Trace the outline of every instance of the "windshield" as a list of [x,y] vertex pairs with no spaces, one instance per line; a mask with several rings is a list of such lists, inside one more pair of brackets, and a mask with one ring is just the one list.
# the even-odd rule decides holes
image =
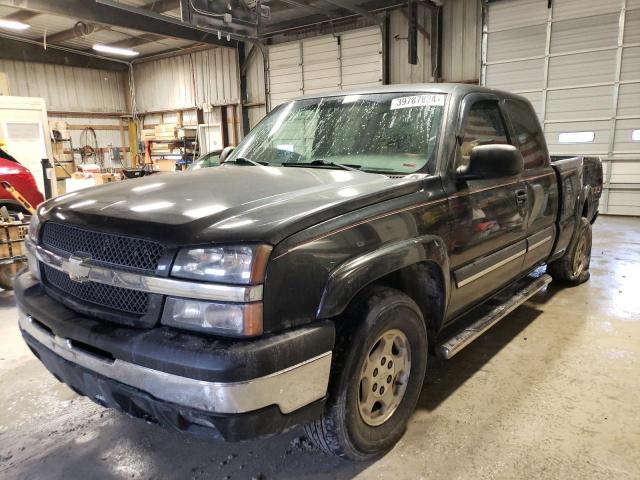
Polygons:
[[227,160],[231,162],[246,160],[272,165],[334,167],[338,164],[373,172],[404,174],[420,171],[433,173],[435,161],[435,149],[440,131],[446,94],[385,93],[308,99],[289,102],[275,109],[253,129]]

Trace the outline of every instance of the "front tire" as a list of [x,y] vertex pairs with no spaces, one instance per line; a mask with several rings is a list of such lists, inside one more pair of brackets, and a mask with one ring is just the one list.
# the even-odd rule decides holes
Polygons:
[[390,288],[374,287],[365,292],[342,320],[345,324],[336,346],[326,408],[322,418],[304,427],[308,436],[322,451],[353,460],[363,461],[374,458],[389,451],[402,436],[408,421],[415,408],[422,386],[426,370],[428,350],[427,334],[422,314],[416,303],[403,293]]
[[581,217],[575,236],[564,255],[560,258],[550,263],[547,268],[547,272],[556,280],[571,285],[578,285],[587,281],[591,277],[589,272],[592,244],[592,230],[591,225],[586,218]]

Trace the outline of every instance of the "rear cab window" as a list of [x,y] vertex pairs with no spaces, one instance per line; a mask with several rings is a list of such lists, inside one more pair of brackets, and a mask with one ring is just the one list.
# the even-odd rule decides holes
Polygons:
[[527,103],[516,100],[506,100],[504,104],[505,109],[511,121],[515,135],[514,144],[520,151],[524,160],[524,169],[528,170],[547,166],[549,163],[549,159],[547,155],[547,148],[543,133],[537,120],[536,113]]

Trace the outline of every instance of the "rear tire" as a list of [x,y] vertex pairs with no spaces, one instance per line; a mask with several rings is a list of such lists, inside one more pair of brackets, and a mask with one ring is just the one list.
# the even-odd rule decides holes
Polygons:
[[415,408],[422,386],[426,370],[428,350],[427,333],[421,311],[414,301],[404,294],[391,288],[373,287],[364,292],[345,316],[334,353],[327,403],[322,418],[305,426],[306,433],[319,449],[325,452],[353,460],[364,461],[384,454],[394,446],[404,433],[408,421]]
[[575,236],[564,255],[559,259],[548,264],[547,271],[554,279],[570,285],[578,285],[587,281],[591,277],[589,272],[592,244],[592,232],[591,225],[587,219],[582,217],[579,222]]

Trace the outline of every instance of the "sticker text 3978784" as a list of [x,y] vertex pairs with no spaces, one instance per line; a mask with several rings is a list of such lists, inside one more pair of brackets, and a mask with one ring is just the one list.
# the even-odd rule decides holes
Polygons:
[[444,106],[445,100],[445,94],[421,94],[423,95],[418,95],[396,98],[392,100],[390,108],[392,110],[404,108],[434,106]]

